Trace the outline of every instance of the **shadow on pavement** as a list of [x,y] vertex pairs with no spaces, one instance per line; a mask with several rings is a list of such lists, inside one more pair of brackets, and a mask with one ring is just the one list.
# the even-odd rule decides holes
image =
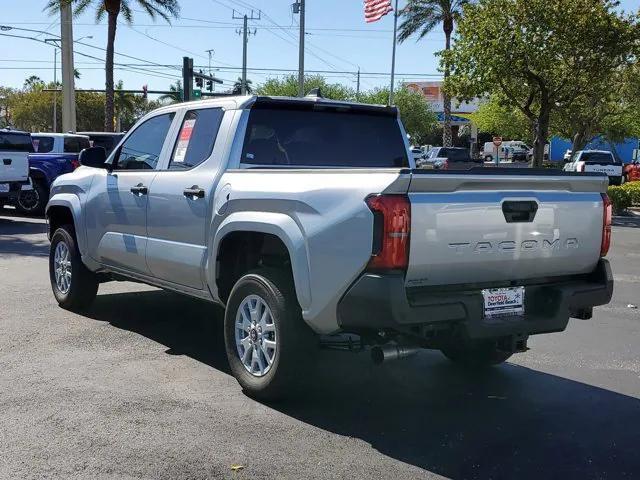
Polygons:
[[19,217],[9,210],[3,209],[0,213],[0,256],[5,255],[34,256],[48,256],[49,244],[46,234],[46,223],[31,218]]
[[[362,440],[384,455],[450,478],[532,478],[630,478],[640,473],[640,400],[604,389],[508,363],[484,372],[465,372],[449,364],[436,352],[426,352],[412,358],[378,367],[372,366],[366,353],[321,351],[315,369],[306,373],[311,383],[303,397],[270,406],[292,417],[326,431]],[[214,306],[162,291],[101,295],[87,316],[145,336],[168,347],[167,354],[185,354],[229,374],[222,338],[222,310]]]
[[632,215],[627,216],[614,216],[612,220],[612,226],[621,227],[640,228],[640,216]]

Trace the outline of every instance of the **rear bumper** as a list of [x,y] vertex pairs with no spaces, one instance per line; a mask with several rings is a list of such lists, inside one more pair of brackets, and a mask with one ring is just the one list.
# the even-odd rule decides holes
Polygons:
[[28,180],[24,181],[10,181],[6,182],[1,180],[0,183],[9,184],[9,192],[0,192],[0,198],[4,200],[12,200],[16,198],[21,189],[24,184],[29,185],[29,181]]
[[489,338],[510,335],[529,335],[562,331],[566,328],[569,318],[590,318],[592,307],[609,303],[613,292],[613,278],[608,260],[601,259],[592,274],[556,281],[547,281],[525,285],[525,317],[500,319],[485,319],[483,313],[483,299],[480,289],[472,290],[415,288],[406,289],[403,275],[381,275],[365,274],[358,279],[345,294],[338,305],[338,322],[343,330],[356,332],[375,330],[420,331],[420,327],[437,328],[448,326],[459,328],[470,338]]

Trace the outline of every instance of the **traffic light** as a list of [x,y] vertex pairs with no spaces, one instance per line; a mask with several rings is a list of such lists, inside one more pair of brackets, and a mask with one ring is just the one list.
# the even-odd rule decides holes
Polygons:
[[[203,81],[202,77],[198,76],[196,76],[195,81],[196,86],[200,88],[204,87],[203,86]],[[203,74],[203,72],[201,69],[198,73]]]
[[145,100],[148,98],[148,84],[147,86],[146,84],[142,86],[143,95],[142,95]]
[[213,90],[213,81],[210,79],[209,78],[206,82],[206,89],[210,92],[214,91]]

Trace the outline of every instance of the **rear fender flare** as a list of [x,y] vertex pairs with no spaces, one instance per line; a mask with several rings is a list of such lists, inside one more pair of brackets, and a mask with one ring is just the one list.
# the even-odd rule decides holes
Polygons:
[[312,299],[311,295],[309,265],[305,240],[301,230],[294,220],[285,214],[269,212],[238,212],[230,215],[221,222],[213,238],[211,249],[212,254],[208,260],[206,273],[210,290],[214,298],[219,298],[216,281],[218,274],[216,261],[222,240],[229,234],[233,232],[257,232],[275,235],[283,242],[287,249],[290,257],[296,295],[301,308],[305,310],[310,307]]

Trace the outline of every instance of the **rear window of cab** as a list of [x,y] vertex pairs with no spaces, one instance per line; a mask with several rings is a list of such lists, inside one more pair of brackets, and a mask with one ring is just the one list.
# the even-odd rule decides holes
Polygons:
[[34,151],[30,134],[21,132],[0,132],[0,151],[11,152],[26,152],[30,153]]

